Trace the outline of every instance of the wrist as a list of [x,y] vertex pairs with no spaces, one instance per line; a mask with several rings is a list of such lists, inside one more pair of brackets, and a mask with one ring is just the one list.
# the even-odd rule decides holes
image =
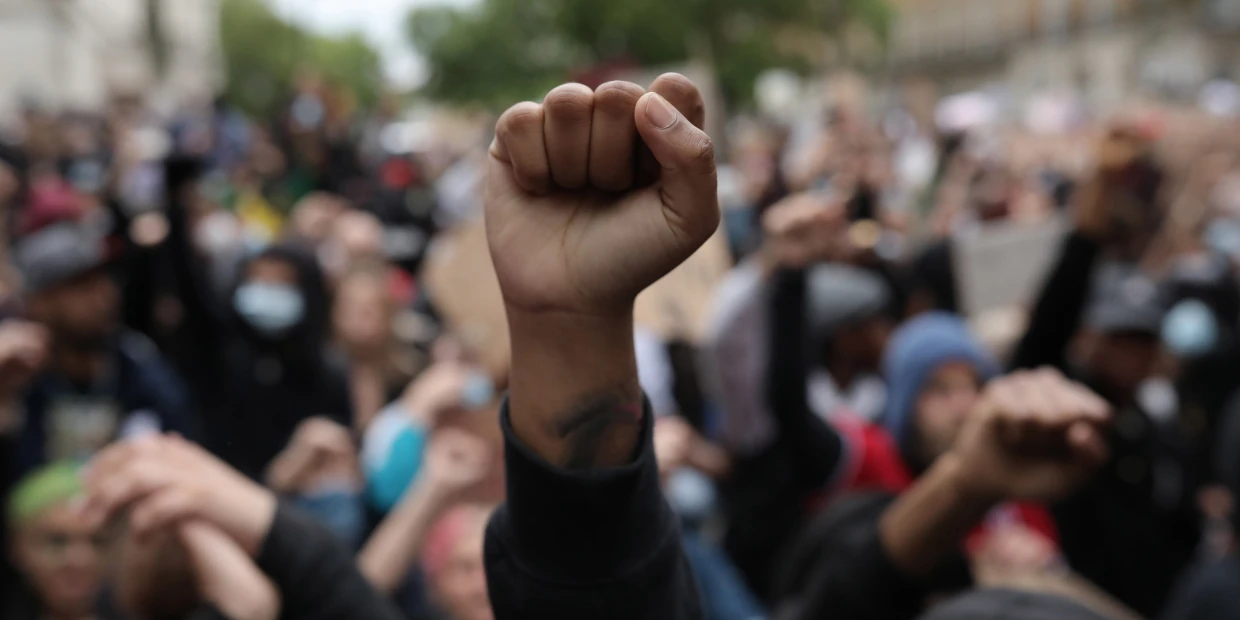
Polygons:
[[947,487],[951,489],[954,496],[965,505],[973,507],[980,507],[987,511],[992,507],[1005,499],[1002,490],[998,484],[990,480],[986,468],[971,464],[967,456],[954,452],[948,452],[939,458],[931,468],[940,473]]
[[232,520],[230,532],[236,541],[242,546],[251,557],[257,557],[270,532],[278,507],[278,501],[275,494],[257,485],[248,484],[241,497],[231,497],[224,503],[216,505],[229,506],[236,506],[236,511]]
[[[632,307],[628,306],[613,314],[532,313],[508,307],[512,359],[509,387],[509,410],[512,427],[521,441],[550,463],[560,465],[611,467],[626,463],[633,455],[640,430],[642,400],[635,360]],[[590,451],[590,464],[572,463],[574,454],[580,456]],[[590,436],[592,445],[586,446],[577,440]]]

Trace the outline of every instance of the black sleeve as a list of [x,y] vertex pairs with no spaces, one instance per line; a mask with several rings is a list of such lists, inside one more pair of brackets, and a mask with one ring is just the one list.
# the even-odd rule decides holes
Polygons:
[[1011,365],[1013,369],[1028,369],[1044,366],[1052,366],[1066,371],[1066,349],[1077,331],[1087,302],[1092,271],[1100,251],[1100,244],[1075,231],[1066,240],[1058,260],[1044,285],[1031,315],[1029,327],[1016,349]]
[[805,270],[787,270],[776,273],[773,285],[767,389],[770,407],[779,425],[780,445],[792,451],[804,490],[822,489],[835,476],[842,454],[843,446],[840,435],[810,409],[806,389],[811,351],[805,346],[807,332],[805,311],[807,278]]
[[[193,371],[186,373],[193,383],[201,383],[204,375],[222,365],[221,348],[225,342],[225,323],[217,307],[218,302],[213,295],[210,280],[194,252],[188,215],[189,205],[185,204],[187,191],[198,178],[201,164],[193,159],[173,158],[166,163],[166,201],[169,232],[163,247],[165,259],[169,262],[175,294],[182,307],[182,330],[193,342],[186,350],[199,358],[188,362]],[[204,386],[196,385],[201,394]]]
[[881,515],[894,499],[875,496],[856,499],[834,511],[807,529],[809,536],[803,536],[794,550],[808,551],[810,563],[802,567],[800,576],[795,579],[795,591],[791,596],[785,595],[773,616],[774,620],[820,620],[826,618],[846,618],[850,620],[911,620],[923,612],[929,596],[934,593],[950,592],[967,587],[971,580],[962,556],[953,557],[935,572],[935,578],[925,583],[909,578],[898,569],[883,546],[879,534]]
[[652,437],[652,415],[646,406],[638,454],[630,465],[609,471],[572,472],[556,469],[535,455],[515,437],[506,404],[501,413],[507,480],[507,502],[496,511],[487,528],[485,560],[489,592],[496,619],[697,620],[703,617],[693,576],[682,551],[678,522],[660,491]]
[[400,620],[401,616],[388,600],[376,592],[358,570],[351,555],[327,531],[297,512],[281,505],[277,510],[271,529],[259,553],[257,564],[273,581],[282,598],[282,617],[303,620]]

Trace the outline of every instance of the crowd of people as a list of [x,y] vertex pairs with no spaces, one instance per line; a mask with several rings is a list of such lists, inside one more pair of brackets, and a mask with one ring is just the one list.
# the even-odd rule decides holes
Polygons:
[[[640,618],[645,619],[1157,618],[1188,620],[1240,617],[1240,556],[1233,545],[1240,477],[1240,127],[1220,122],[1218,135],[1169,163],[1168,134],[1137,118],[1098,119],[1074,128],[1074,153],[1041,152],[994,129],[945,127],[910,113],[835,102],[806,130],[755,118],[730,121],[726,145],[705,136],[705,100],[689,80],[671,73],[650,84],[561,85],[539,103],[518,104],[457,151],[394,150],[381,129],[397,118],[391,102],[363,116],[319,80],[304,78],[272,119],[250,119],[223,101],[164,119],[132,99],[117,99],[103,116],[30,110],[0,146],[0,198],[6,242],[0,248],[0,485],[6,550],[0,569],[0,616],[7,620]],[[1063,223],[1051,267],[1024,301],[1020,326],[1004,343],[978,336],[962,295],[960,239],[996,222]],[[501,368],[458,318],[444,312],[422,272],[439,238],[483,217],[495,272],[448,283],[465,290],[498,279],[511,343]],[[716,288],[699,339],[674,338],[634,321],[633,299],[719,232],[735,261]]]

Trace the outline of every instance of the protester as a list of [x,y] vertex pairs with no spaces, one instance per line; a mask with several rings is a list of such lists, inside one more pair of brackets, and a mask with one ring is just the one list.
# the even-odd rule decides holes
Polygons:
[[83,511],[85,496],[75,465],[59,463],[45,466],[30,473],[14,488],[7,501],[6,515],[15,563],[22,581],[4,582],[2,617],[17,620],[52,618],[68,620],[88,620],[94,618],[102,589],[108,540],[103,530],[89,521]]
[[280,505],[274,495],[198,447],[176,437],[152,437],[111,447],[93,461],[86,478],[88,523],[98,525],[123,510],[127,512],[130,535],[142,540],[195,521],[205,522],[233,541],[269,579],[280,595],[280,608],[285,616],[321,620],[364,617],[380,619],[400,617],[396,611],[370,587],[348,555],[331,534],[295,510]]
[[[1179,413],[1174,389],[1168,389],[1171,399],[1140,399],[1145,383],[1154,376],[1165,309],[1159,284],[1128,262],[1099,264],[1104,248],[1114,247],[1120,255],[1131,252],[1145,232],[1132,222],[1151,209],[1154,189],[1147,186],[1156,174],[1145,169],[1137,149],[1124,140],[1111,139],[1102,145],[1102,168],[1082,196],[1074,231],[1069,235],[1033,309],[1030,323],[1013,356],[1014,368],[1054,366],[1090,385],[1116,409],[1116,422],[1109,436],[1111,457],[1092,484],[1053,508],[1063,550],[1071,567],[1141,614],[1152,615],[1160,612],[1175,578],[1191,558],[1200,537],[1200,522],[1195,503],[1201,478],[1184,449],[1184,440],[1175,426],[1159,422]],[[1137,548],[1132,540],[1149,541]]]
[[183,332],[188,340],[181,363],[208,422],[204,445],[250,476],[258,479],[291,438],[297,425],[311,416],[325,416],[348,428],[352,428],[352,404],[345,372],[328,359],[327,340],[330,327],[330,301],[322,270],[314,256],[296,245],[273,245],[244,264],[230,299],[217,300],[202,275],[190,238],[187,199],[194,194],[199,172],[196,163],[177,160],[168,165],[170,235],[167,242],[176,269],[175,280],[183,314]]
[[13,384],[7,397],[20,401],[25,413],[25,426],[14,455],[19,473],[50,461],[86,459],[115,439],[155,432],[178,432],[188,437],[198,437],[200,429],[189,393],[149,341],[118,326],[119,292],[106,268],[102,239],[83,225],[62,222],[25,237],[16,252],[25,280],[25,315],[46,330],[6,323],[6,330],[36,330],[28,334],[23,356],[27,364],[46,362],[27,384]]

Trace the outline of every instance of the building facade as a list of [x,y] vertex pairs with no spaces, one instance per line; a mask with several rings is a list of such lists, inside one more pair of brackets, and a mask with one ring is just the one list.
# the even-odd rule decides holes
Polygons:
[[1240,0],[891,0],[897,9],[889,53],[892,72],[899,77],[920,77],[934,80],[946,93],[998,86],[1017,99],[1034,93],[1067,89],[1080,94],[1092,109],[1111,109],[1137,94],[1174,99],[1192,98],[1211,79],[1240,77]]
[[[29,103],[57,110],[99,110],[112,96],[140,94],[151,100],[169,105],[210,97],[224,81],[219,38],[219,0],[0,0],[0,56],[10,60],[0,65],[0,116],[9,117]],[[159,18],[158,39],[162,41],[162,70],[156,62],[149,16]],[[153,8],[147,2],[160,3]]]

